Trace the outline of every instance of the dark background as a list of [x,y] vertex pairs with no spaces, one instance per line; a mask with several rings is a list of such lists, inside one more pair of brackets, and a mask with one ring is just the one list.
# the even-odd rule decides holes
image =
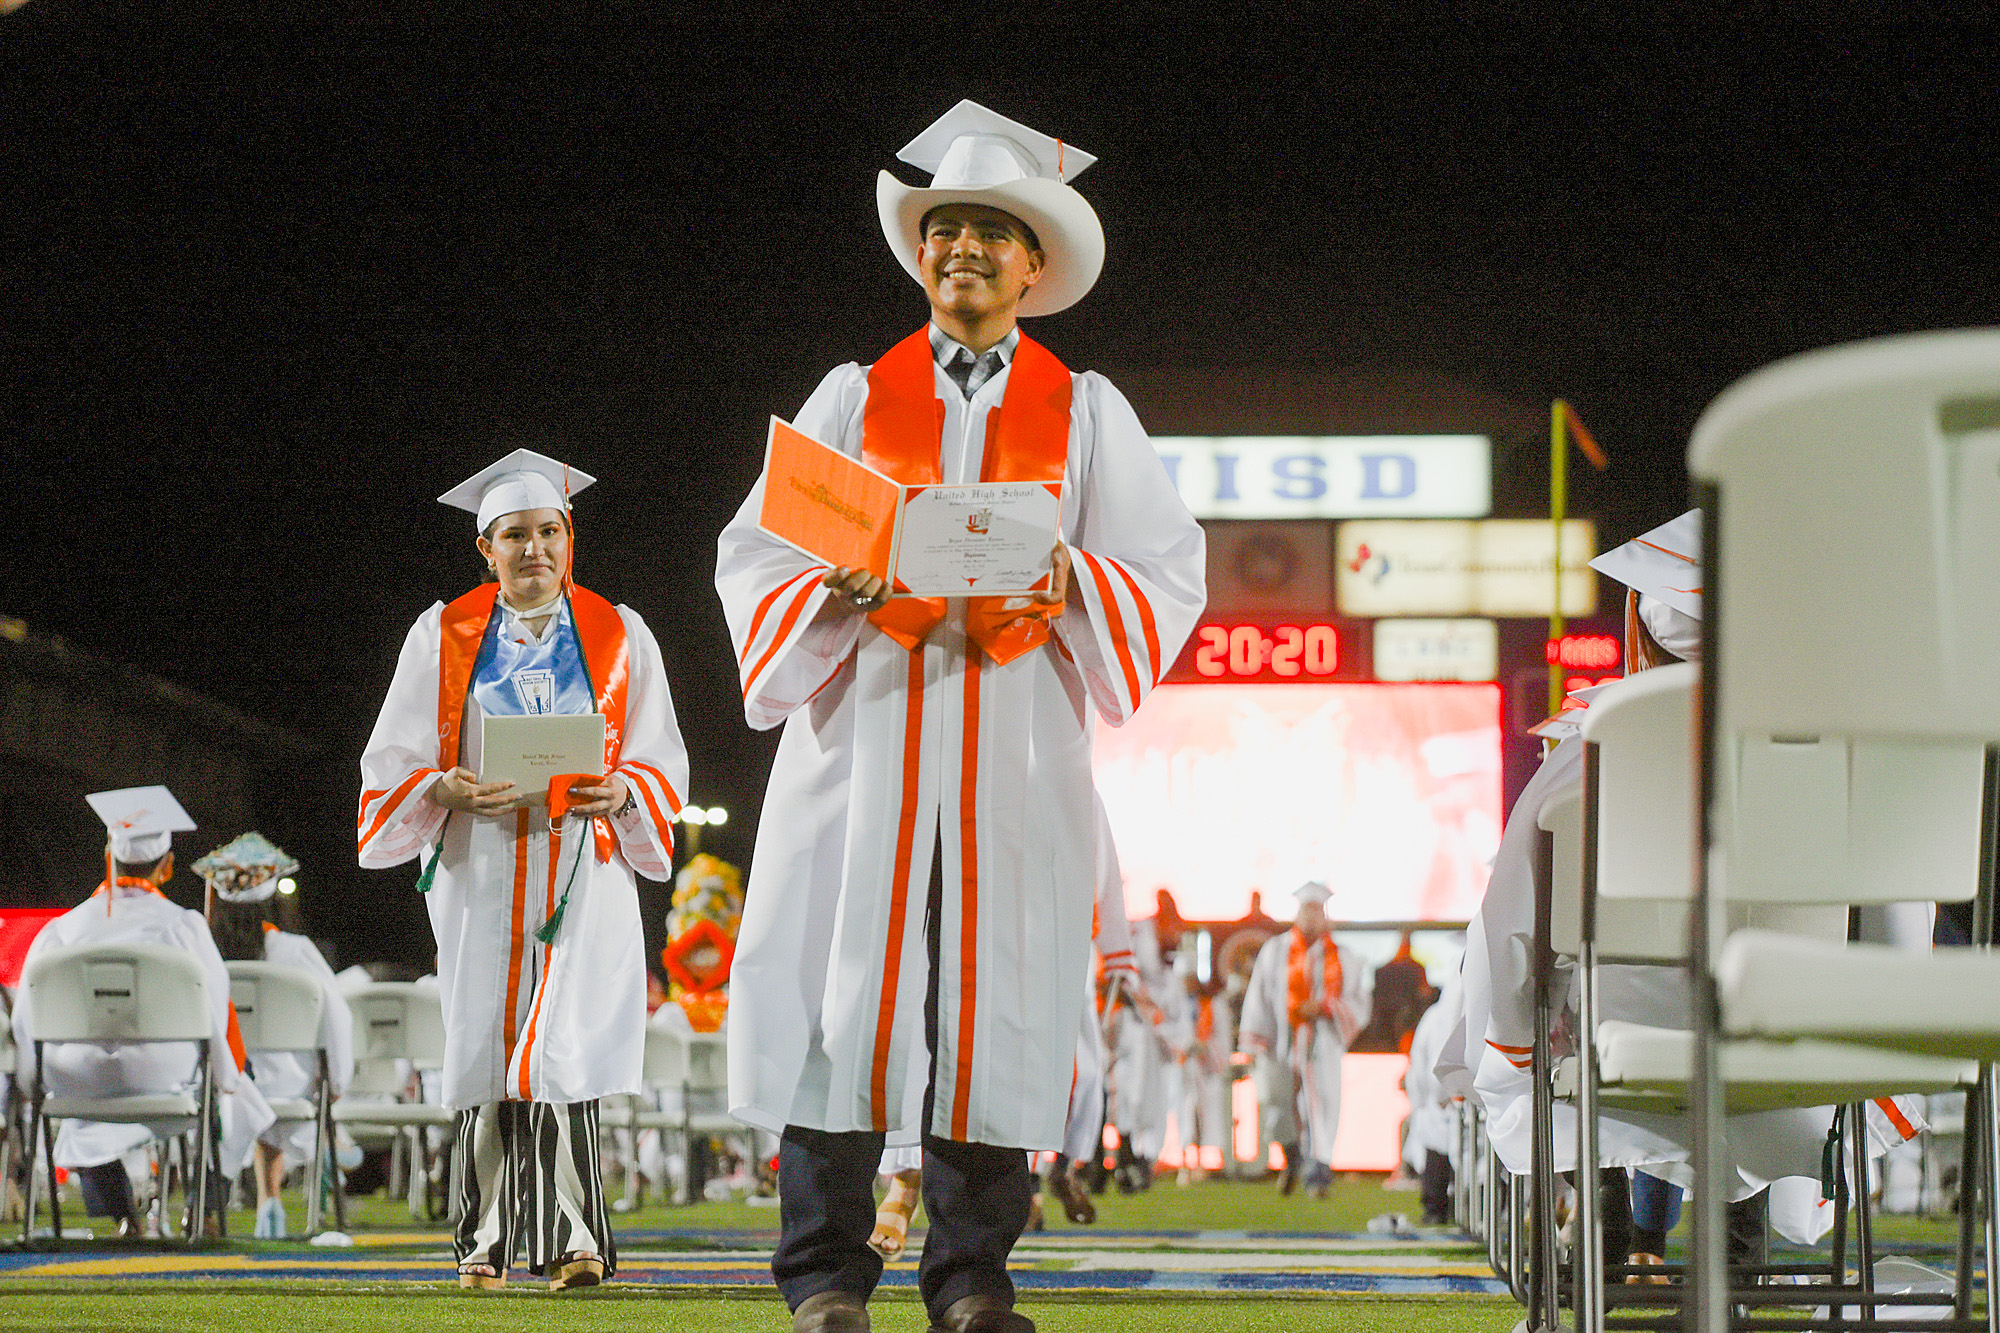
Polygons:
[[[1110,257],[1087,301],[1031,328],[1070,364],[1124,383],[1149,427],[1175,434],[1230,416],[1272,433],[1356,422],[1341,386],[1396,381],[1425,397],[1444,384],[1544,422],[1551,397],[1573,401],[1614,461],[1603,477],[1572,472],[1572,511],[1597,518],[1607,546],[1685,508],[1684,441],[1703,405],[1740,374],[1805,347],[1902,330],[1992,322],[1996,61],[1985,21],[1883,6],[1643,7],[1572,20],[1460,5],[1432,24],[1406,6],[1310,7],[1311,19],[1277,23],[1250,9],[1089,11],[1048,6],[763,6],[753,18],[658,5],[160,4],[37,0],[0,19],[0,442],[6,450],[0,612],[307,737],[312,756],[270,765],[256,780],[259,826],[304,859],[308,922],[354,959],[429,952],[410,873],[354,870],[350,832],[358,757],[409,622],[476,580],[470,520],[431,498],[510,447],[530,445],[604,477],[577,505],[579,581],[641,610],[661,640],[694,765],[693,799],[735,812],[711,848],[746,860],[773,739],[746,731],[712,576],[714,537],[756,474],[765,417],[791,414],[828,367],[872,357],[923,319],[921,296],[883,246],[872,179],[904,141],[966,95],[1100,155],[1079,185],[1103,216]],[[1546,436],[1522,427],[1497,435],[1496,514],[1531,515],[1547,494]],[[81,892],[96,845],[54,850],[79,869],[51,900]]]

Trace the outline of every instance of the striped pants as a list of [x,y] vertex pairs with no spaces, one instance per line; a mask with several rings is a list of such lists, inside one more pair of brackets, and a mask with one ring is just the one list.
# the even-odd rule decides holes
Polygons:
[[577,1252],[595,1253],[605,1261],[607,1278],[615,1271],[616,1255],[603,1193],[599,1161],[599,1104],[596,1100],[571,1104],[501,1101],[458,1112],[455,1133],[460,1171],[459,1218],[454,1247],[459,1264],[487,1263],[503,1274],[512,1265],[525,1239],[528,1271],[543,1275],[557,1258]]

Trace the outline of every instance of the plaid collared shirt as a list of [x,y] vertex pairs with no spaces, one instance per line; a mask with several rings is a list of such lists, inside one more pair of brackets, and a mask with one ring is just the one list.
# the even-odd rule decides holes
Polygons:
[[1018,328],[1012,330],[996,345],[977,357],[967,348],[947,335],[934,323],[929,326],[929,338],[936,361],[959,387],[967,399],[1003,368],[1011,363],[1020,336]]

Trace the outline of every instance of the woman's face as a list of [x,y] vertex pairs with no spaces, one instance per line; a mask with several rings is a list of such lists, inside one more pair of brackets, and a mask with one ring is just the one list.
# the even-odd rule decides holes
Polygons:
[[489,535],[478,538],[478,547],[498,576],[504,598],[515,607],[535,607],[552,599],[560,590],[569,559],[570,532],[561,509],[543,508],[504,514],[492,527]]

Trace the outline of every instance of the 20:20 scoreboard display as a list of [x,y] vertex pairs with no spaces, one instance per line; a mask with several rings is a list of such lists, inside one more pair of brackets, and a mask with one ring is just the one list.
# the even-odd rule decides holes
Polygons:
[[1178,660],[1162,679],[1174,683],[1319,682],[1369,680],[1372,672],[1366,621],[1335,620],[1231,621],[1198,625]]

